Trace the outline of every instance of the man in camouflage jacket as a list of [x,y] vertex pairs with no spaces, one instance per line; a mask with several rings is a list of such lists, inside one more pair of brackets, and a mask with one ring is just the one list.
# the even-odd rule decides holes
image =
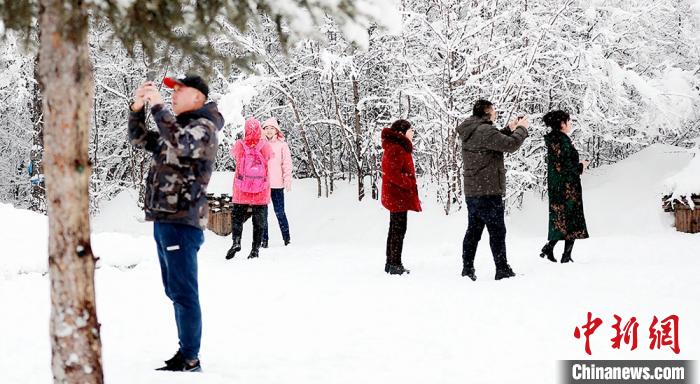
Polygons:
[[[131,144],[152,153],[151,165],[146,179],[144,206],[147,220],[154,221],[154,232],[165,291],[174,306],[180,347],[176,354],[159,370],[178,371],[200,371],[201,367],[198,356],[201,338],[201,311],[199,303],[197,271],[197,253],[203,242],[203,230],[206,226],[208,210],[206,191],[214,166],[218,146],[217,131],[222,128],[224,121],[214,102],[205,103],[210,89],[200,76],[187,76],[181,79],[165,78],[163,83],[174,90],[172,97],[172,108],[175,115],[166,108],[154,82],[146,82],[136,90],[129,118],[128,130]],[[151,105],[151,109],[158,131],[147,130],[144,107],[146,101]]]

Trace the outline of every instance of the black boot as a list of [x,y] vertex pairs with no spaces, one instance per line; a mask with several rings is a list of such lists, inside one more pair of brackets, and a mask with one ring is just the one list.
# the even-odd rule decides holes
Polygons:
[[497,268],[495,276],[495,280],[500,280],[506,278],[514,277],[515,275],[511,268],[507,263],[504,267],[498,268]]
[[461,275],[463,277],[469,277],[472,281],[476,281],[477,279],[476,277],[474,268],[465,265],[463,268]]
[[165,361],[166,366],[171,366],[180,361],[183,360],[183,357],[180,351],[178,350],[174,356],[170,359]]
[[564,252],[562,256],[561,263],[566,263],[573,262],[573,260],[571,257],[571,255],[574,243],[574,240],[567,240],[565,243],[565,247]]
[[199,359],[195,359],[191,360],[185,359],[179,351],[173,356],[173,357],[165,362],[165,366],[164,366],[155,370],[162,371],[189,372],[202,372],[201,365]]
[[259,249],[257,248],[253,248],[248,256],[248,259],[258,258],[259,256]]
[[233,258],[237,252],[241,250],[241,245],[240,238],[238,238],[233,240],[233,243],[231,247],[228,251],[226,257],[227,261]]
[[566,263],[573,262],[573,258],[572,260],[571,255],[572,254],[564,252],[561,259],[561,263]]
[[555,262],[556,264],[557,261],[554,256],[553,252],[554,248],[552,243],[550,242],[543,247],[541,251],[540,257],[544,258],[546,257],[548,261]]
[[386,273],[389,273],[389,268],[390,266],[388,262],[386,264],[385,262],[385,267],[384,269]]
[[390,265],[389,264],[387,273],[392,274],[390,275],[395,275],[410,274],[410,270],[407,269],[402,266],[404,265]]
[[287,246],[290,244],[290,239],[288,238],[286,239],[284,239],[284,245]]
[[261,243],[261,247],[264,248],[268,248],[268,240],[263,240]]

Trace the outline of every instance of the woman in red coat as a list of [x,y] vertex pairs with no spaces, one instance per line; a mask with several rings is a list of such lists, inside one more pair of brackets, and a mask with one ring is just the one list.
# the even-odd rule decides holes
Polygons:
[[381,199],[383,206],[390,211],[390,223],[387,241],[385,272],[399,275],[411,272],[402,265],[401,257],[404,238],[407,226],[407,211],[411,210],[418,212],[422,211],[418,195],[415,171],[412,155],[413,147],[412,143],[414,131],[410,123],[405,120],[397,120],[388,128],[383,129],[381,135],[384,152],[382,159],[382,194]]

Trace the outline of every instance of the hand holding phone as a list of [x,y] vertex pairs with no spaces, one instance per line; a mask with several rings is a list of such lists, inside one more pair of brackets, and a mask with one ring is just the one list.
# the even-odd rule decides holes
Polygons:
[[136,112],[144,108],[145,103],[149,98],[150,93],[157,92],[154,82],[150,81],[146,81],[137,88],[134,93],[134,100],[131,107],[132,111]]
[[515,131],[518,126],[521,126],[527,129],[529,127],[529,123],[526,115],[519,115],[511,121],[508,125],[511,130],[511,131]]

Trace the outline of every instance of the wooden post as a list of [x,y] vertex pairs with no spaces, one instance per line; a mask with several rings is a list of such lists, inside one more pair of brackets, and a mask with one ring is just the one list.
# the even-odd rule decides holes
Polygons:
[[677,231],[688,233],[700,233],[700,209],[696,208],[691,210],[690,208],[684,205],[678,204],[675,209],[675,224]]
[[690,209],[690,203],[687,196],[682,196],[674,199],[672,195],[663,196],[662,201],[662,207],[665,212],[674,212],[675,220],[675,226],[677,231],[687,233],[700,233],[700,195],[692,194],[690,197],[694,205],[694,209]]
[[209,201],[209,215],[207,227],[210,230],[220,236],[229,236],[232,232],[232,224],[231,222],[232,208],[229,197],[226,193],[218,197],[214,197],[213,194],[208,194],[207,198]]

